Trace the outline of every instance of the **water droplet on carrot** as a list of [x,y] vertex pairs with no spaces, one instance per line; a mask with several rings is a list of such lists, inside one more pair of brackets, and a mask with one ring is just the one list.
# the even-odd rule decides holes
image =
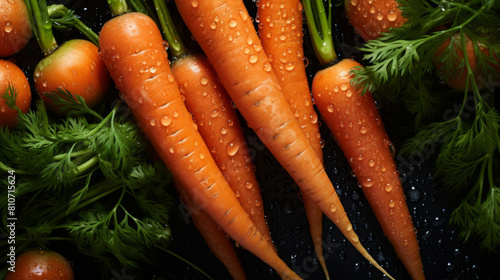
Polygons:
[[237,152],[238,151],[240,146],[239,145],[238,143],[230,142],[227,147],[226,151],[229,156],[234,156]]
[[352,6],[357,6],[358,4],[358,0],[351,0],[351,2],[350,2]]
[[395,206],[395,202],[392,200],[390,200],[389,205],[390,208],[394,208]]
[[367,128],[365,127],[361,127],[360,130],[361,135],[362,134],[366,134],[367,132]]
[[330,209],[330,213],[331,211],[332,213],[336,212],[337,209],[335,205],[332,204],[330,207],[329,211]]
[[156,124],[156,120],[155,119],[151,119],[150,122],[150,124],[153,128]]
[[282,34],[283,35],[280,35],[279,39],[282,41],[286,40],[286,35]]
[[167,116],[163,116],[160,121],[161,125],[165,126],[165,127],[169,126],[172,122],[172,118],[170,118],[170,117],[166,115]]
[[347,90],[349,86],[348,85],[347,83],[344,83],[340,85],[340,90],[345,91]]
[[4,105],[2,105],[0,109],[1,114],[2,113],[5,113],[7,111],[7,107]]
[[207,85],[208,81],[208,79],[204,77],[203,76],[200,80],[200,83],[203,85]]
[[334,92],[338,92],[339,91],[339,87],[337,86],[336,85],[333,89]]
[[245,186],[247,190],[248,188],[250,190],[253,186],[254,185],[250,182],[247,182]]
[[173,115],[174,118],[176,118],[180,115],[179,114],[177,111],[174,111],[172,115]]
[[380,21],[383,20],[384,17],[382,13],[378,13],[376,17],[376,19]]
[[375,7],[372,7],[369,9],[370,13],[374,14],[376,10]]
[[352,96],[352,91],[351,90],[347,90],[345,95],[347,96],[345,97],[349,97],[348,98]]
[[236,21],[233,19],[231,19],[228,24],[228,25],[230,28],[234,28],[237,27],[238,24],[237,21]]
[[352,224],[350,223],[349,222],[346,226],[346,230],[349,231],[353,230],[352,229]]
[[175,150],[173,146],[171,146],[170,148],[169,146],[169,151],[170,153],[174,153]]
[[387,15],[387,19],[390,21],[394,21],[396,20],[398,16],[396,12],[392,11]]
[[368,188],[373,187],[375,183],[372,179],[369,178],[365,180],[364,181],[362,185],[363,187],[367,187]]
[[253,55],[251,55],[248,60],[249,62],[253,64],[257,62],[258,61],[258,57]]
[[48,83],[47,81],[44,81],[42,84],[43,87],[47,87]]
[[213,30],[216,29],[217,26],[215,22],[214,22],[210,24],[210,28]]
[[228,131],[225,127],[221,128],[220,134],[221,133],[222,135],[226,135]]
[[329,104],[327,107],[327,111],[331,113],[334,112],[334,105],[333,104]]
[[368,164],[370,167],[374,167],[375,165],[375,161],[374,160],[370,160]]
[[246,21],[248,19],[248,15],[246,11],[240,10],[239,13],[243,21]]
[[192,7],[196,8],[197,6],[198,8],[198,3],[199,5],[198,0],[192,0],[191,3]]

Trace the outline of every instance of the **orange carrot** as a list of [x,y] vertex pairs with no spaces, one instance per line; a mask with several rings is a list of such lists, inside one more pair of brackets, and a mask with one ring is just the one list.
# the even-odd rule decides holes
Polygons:
[[226,233],[219,228],[212,218],[201,209],[198,208],[189,196],[183,187],[180,186],[176,179],[173,183],[180,195],[182,201],[189,213],[193,223],[204,239],[210,249],[226,268],[231,276],[235,280],[246,280],[246,276],[235,250],[232,242],[226,237]]
[[186,56],[175,61],[172,65],[172,71],[180,87],[181,93],[185,99],[186,106],[197,124],[200,133],[211,152],[219,168],[233,190],[241,204],[256,226],[266,239],[270,240],[270,233],[266,222],[261,193],[245,138],[236,112],[232,106],[231,100],[218,80],[215,72],[204,56],[199,54]]
[[349,73],[353,67],[361,67],[360,64],[350,59],[344,59],[336,64],[318,72],[314,77],[312,88],[317,107],[326,124],[331,130],[344,154],[349,161],[355,175],[385,234],[390,241],[413,279],[425,279],[417,240],[411,216],[408,209],[398,172],[390,148],[391,143],[384,128],[374,100],[370,93],[362,95],[360,90],[351,85],[350,79],[354,77]]
[[[268,57],[274,72],[277,76],[283,93],[291,106],[296,118],[320,159],[323,160],[322,142],[318,124],[318,118],[313,103],[304,64],[302,6],[300,0],[258,0],[257,7],[258,29],[263,48]],[[310,198],[306,196],[301,191],[315,252],[328,280],[329,276],[323,254],[322,241],[322,220],[323,214]]]
[[220,172],[183,101],[176,82],[170,68],[161,33],[153,20],[142,13],[127,13],[107,21],[100,32],[99,40],[101,54],[114,82],[139,124],[164,163],[197,205],[201,208],[235,241],[268,264],[284,279],[301,279],[278,256],[271,245],[257,229],[236,198],[234,193]]
[[187,26],[213,65],[223,85],[242,115],[261,140],[291,176],[305,194],[311,197],[318,206],[337,226],[359,252],[377,268],[387,275],[387,273],[370,255],[360,242],[329,178],[323,167],[322,162],[310,144],[297,121],[291,108],[281,91],[278,80],[272,69],[249,15],[242,1],[215,0],[207,1],[176,0],[178,10]]

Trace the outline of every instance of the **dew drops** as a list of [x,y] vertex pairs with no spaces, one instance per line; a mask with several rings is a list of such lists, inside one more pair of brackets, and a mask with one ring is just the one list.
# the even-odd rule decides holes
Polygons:
[[334,213],[334,211],[335,213],[337,209],[335,205],[332,204],[330,207],[330,212]]
[[165,126],[165,127],[169,126],[172,122],[172,118],[171,118],[168,116],[163,116],[160,121],[161,125]]
[[367,128],[365,127],[361,127],[360,130],[361,135],[362,134],[366,134],[367,132]]
[[345,97],[349,97],[348,98],[352,96],[352,91],[351,90],[347,90],[345,94],[347,96]]
[[346,229],[347,231],[351,231],[352,229],[353,228],[351,223],[350,223],[346,225]]
[[268,63],[264,64],[264,71],[266,72],[270,72],[272,70],[272,66]]
[[237,21],[236,22],[233,18],[228,24],[228,25],[230,28],[234,28],[237,27],[238,24]]
[[384,17],[382,13],[378,13],[376,16],[376,19],[380,21],[383,20]]
[[242,10],[240,10],[239,13],[243,21],[246,21],[248,19],[248,15],[247,12],[246,12]]
[[3,105],[0,107],[0,112],[3,113],[5,113],[7,111],[7,107]]
[[156,126],[156,120],[155,119],[151,119],[150,121],[150,125],[153,127]]
[[47,87],[48,83],[47,81],[44,81],[42,84],[43,87]]
[[374,160],[370,160],[368,163],[368,164],[370,167],[374,167],[375,165],[375,161]]
[[388,185],[387,183],[384,187],[384,190],[387,192],[391,192],[393,188],[393,186],[392,185],[388,183]]
[[387,15],[387,19],[390,21],[394,21],[396,20],[398,16],[396,12],[392,11]]
[[253,40],[251,36],[249,36],[251,35],[247,36],[246,43],[249,45],[253,44]]
[[389,201],[389,206],[390,208],[394,208],[396,203],[392,200]]
[[352,6],[357,6],[358,4],[358,0],[351,0],[350,2]]
[[238,152],[239,148],[240,147],[238,143],[230,142],[227,147],[226,151],[229,156],[233,156]]
[[249,62],[253,64],[257,62],[258,61],[258,57],[253,55],[251,55],[248,60]]
[[203,77],[200,79],[200,83],[203,85],[207,85],[208,81],[209,80],[205,77]]
[[210,24],[210,28],[213,30],[216,29],[217,26],[215,22],[214,22]]
[[169,146],[169,151],[170,153],[174,153],[175,150],[173,146],[171,146],[170,148]]
[[348,85],[347,83],[344,83],[340,85],[340,90],[345,91],[347,90],[349,86]]
[[245,186],[245,188],[249,190],[252,189],[253,185],[251,182],[247,182]]
[[334,108],[333,104],[329,104],[327,107],[327,111],[331,113],[334,112]]
[[290,63],[285,66],[285,70],[290,71],[292,71],[294,69],[295,65],[291,63]]
[[226,135],[228,131],[224,126],[223,128],[221,128],[220,132],[222,135]]

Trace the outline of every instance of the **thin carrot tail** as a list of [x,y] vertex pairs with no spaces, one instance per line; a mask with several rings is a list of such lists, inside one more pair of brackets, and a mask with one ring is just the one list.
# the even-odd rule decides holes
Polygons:
[[323,212],[316,206],[312,200],[306,196],[302,195],[302,199],[309,224],[310,233],[313,243],[313,245],[316,255],[325,275],[325,279],[329,280],[330,278],[323,252],[322,225]]

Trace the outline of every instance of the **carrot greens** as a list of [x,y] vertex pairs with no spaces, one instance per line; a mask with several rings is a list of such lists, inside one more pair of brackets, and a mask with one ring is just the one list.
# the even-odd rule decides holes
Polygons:
[[[497,173],[500,156],[500,116],[495,105],[494,96],[499,84],[500,24],[498,17],[500,6],[498,1],[490,0],[455,1],[437,0],[431,1],[413,0],[409,1],[398,1],[403,14],[408,20],[404,25],[381,35],[379,39],[371,40],[360,48],[368,65],[363,69],[355,69],[356,79],[353,83],[367,91],[374,91],[381,102],[400,103],[414,116],[416,134],[402,147],[401,152],[418,162],[432,157],[435,161],[435,174],[449,194],[457,198],[458,203],[450,218],[452,223],[461,229],[460,236],[465,240],[478,240],[481,248],[493,252],[500,250],[500,180]],[[464,89],[454,87],[460,81]]]
[[[63,90],[51,93],[51,100],[59,105],[68,117],[57,119],[48,114],[42,101],[38,103],[36,109],[20,115],[16,130],[0,129],[0,142],[3,147],[0,152],[0,173],[16,176],[15,192],[16,196],[16,251],[32,247],[44,247],[59,241],[68,241],[76,246],[80,252],[100,261],[104,265],[133,268],[141,264],[150,263],[151,257],[147,250],[157,246],[167,246],[170,238],[169,218],[173,201],[167,187],[171,175],[162,163],[151,161],[148,156],[147,141],[143,136],[135,120],[122,103],[118,102],[109,109],[105,104],[94,110],[87,107],[84,99]],[[7,257],[7,239],[2,239],[1,244],[3,258]],[[0,232],[7,235],[7,217],[3,217],[3,222]],[[7,182],[2,180],[1,195],[7,197]],[[4,95],[11,102],[15,95],[10,91]],[[7,208],[7,199],[0,201],[1,207]],[[106,271],[111,271],[110,267],[106,267]]]

